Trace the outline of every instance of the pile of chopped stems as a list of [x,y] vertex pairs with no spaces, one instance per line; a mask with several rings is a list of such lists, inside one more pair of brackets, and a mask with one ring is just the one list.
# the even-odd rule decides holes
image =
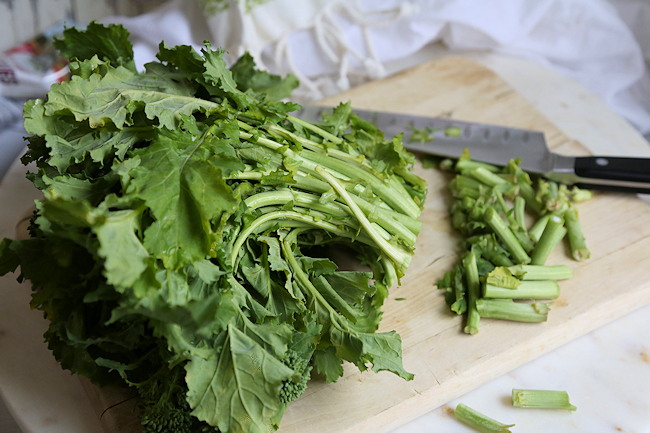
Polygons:
[[452,198],[450,209],[452,225],[462,236],[463,252],[458,263],[437,282],[438,287],[446,291],[446,301],[452,311],[459,315],[466,315],[465,333],[477,334],[481,317],[526,322],[546,321],[551,301],[560,295],[558,281],[572,277],[572,269],[565,265],[549,265],[547,261],[552,251],[562,242],[566,242],[573,258],[579,261],[587,259],[590,255],[574,204],[592,197],[591,192],[540,178],[533,182],[530,175],[523,170],[518,159],[513,159],[504,168],[475,161],[466,152],[459,160],[443,160],[440,165],[444,169],[453,170],[455,174],[449,185]]

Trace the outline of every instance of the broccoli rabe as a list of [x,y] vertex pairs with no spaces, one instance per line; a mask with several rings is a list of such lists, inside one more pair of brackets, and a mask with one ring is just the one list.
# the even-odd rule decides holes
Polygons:
[[[30,227],[30,239],[0,242],[0,275],[20,268],[20,278],[31,282],[33,307],[43,311],[50,323],[45,338],[61,365],[100,384],[116,378],[141,394],[144,428],[154,433],[198,431],[199,421],[222,433],[266,433],[277,429],[288,404],[303,392],[312,367],[331,382],[344,375],[343,362],[351,362],[361,370],[390,371],[407,380],[414,376],[402,367],[402,338],[394,331],[378,332],[382,305],[389,291],[405,275],[415,247],[428,185],[412,172],[416,157],[405,150],[400,136],[389,139],[373,124],[355,116],[349,104],[341,104],[315,123],[291,115],[301,107],[286,100],[297,84],[295,77],[280,77],[257,69],[251,56],[245,54],[229,67],[223,51],[206,44],[199,52],[190,46],[159,46],[156,60],[137,71],[128,32],[122,26],[90,23],[85,30],[67,29],[57,44],[69,60],[71,80],[53,85],[45,98],[26,102],[24,113],[29,145],[23,160],[37,169],[29,178],[43,193]],[[343,271],[322,252],[329,245],[349,251],[365,271]]]
[[280,401],[285,404],[288,404],[295,400],[303,394],[311,377],[312,366],[310,365],[309,360],[301,356],[295,350],[288,350],[282,361],[295,372],[291,377],[282,382],[282,386],[280,389]]
[[185,373],[183,366],[179,365],[170,369],[163,367],[143,383],[138,385],[139,399],[139,406],[141,413],[141,423],[143,427],[143,433],[190,433],[215,432],[214,428],[192,416],[190,408],[185,397],[187,390],[183,377]]
[[[571,270],[564,266],[550,266],[545,263],[552,252],[561,241],[568,238],[568,245],[576,261],[590,257],[574,203],[590,198],[591,193],[577,188],[569,189],[552,181],[541,179],[532,180],[529,174],[522,170],[518,159],[513,159],[503,168],[475,161],[466,153],[456,161],[446,160],[440,163],[440,167],[454,171],[455,175],[448,185],[453,199],[450,206],[451,224],[462,236],[463,252],[457,265],[438,281],[437,287],[446,291],[446,300],[451,310],[457,314],[466,316],[465,332],[473,334],[478,332],[479,317],[504,319],[527,322],[546,321],[550,303],[538,301],[555,299],[560,295],[557,280],[571,277]],[[522,304],[521,300],[536,302]]]

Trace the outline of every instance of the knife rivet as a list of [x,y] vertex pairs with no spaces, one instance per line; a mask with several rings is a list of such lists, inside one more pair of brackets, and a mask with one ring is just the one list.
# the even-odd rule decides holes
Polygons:
[[597,158],[595,161],[595,163],[599,166],[603,167],[608,165],[609,163],[608,159],[604,158]]

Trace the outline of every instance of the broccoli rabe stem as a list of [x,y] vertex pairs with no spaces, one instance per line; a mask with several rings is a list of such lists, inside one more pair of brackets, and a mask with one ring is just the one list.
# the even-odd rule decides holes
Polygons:
[[315,174],[315,168],[320,165],[333,173],[342,180],[354,179],[367,185],[384,202],[396,210],[402,212],[409,217],[418,218],[420,211],[419,207],[400,183],[394,179],[390,179],[386,183],[367,165],[356,165],[332,157],[327,153],[308,150],[297,152],[287,148],[285,144],[245,131],[240,131],[240,137],[245,140],[260,144],[268,148],[300,161],[300,169],[310,174]]
[[479,274],[476,259],[474,252],[470,250],[463,259],[463,264],[465,272],[467,284],[467,320],[464,332],[471,334],[476,334],[478,331],[480,316],[476,307],[476,303],[480,295],[480,287]]
[[550,303],[544,302],[537,302],[531,303],[517,302],[511,299],[488,299],[482,298],[477,301],[477,308],[481,317],[532,323],[537,322],[543,322],[547,320]]
[[506,183],[505,179],[484,167],[478,167],[465,173],[467,174],[481,183],[490,186],[494,186]]
[[514,424],[504,424],[489,417],[462,403],[459,403],[454,410],[454,414],[457,419],[480,432],[485,433],[511,433],[510,427],[514,427]]
[[501,169],[499,167],[491,164],[473,160],[469,158],[462,158],[462,157],[457,160],[455,167],[456,171],[463,173],[480,168],[495,173]]
[[586,244],[585,236],[583,234],[582,228],[578,218],[578,213],[576,209],[571,207],[564,212],[564,217],[567,230],[567,235],[572,256],[575,260],[582,261],[588,259],[590,256],[590,252]]
[[558,297],[560,293],[559,284],[554,280],[546,280],[538,281],[535,280],[531,281],[521,281],[517,288],[509,288],[501,287],[491,284],[485,284],[483,287],[483,294],[486,298],[505,299],[554,299]]
[[306,226],[321,229],[341,237],[355,239],[359,241],[374,246],[374,242],[366,236],[357,233],[353,230],[345,229],[344,226],[338,226],[331,223],[304,213],[292,211],[284,211],[278,210],[264,214],[256,219],[241,232],[233,245],[230,260],[231,265],[235,267],[241,248],[248,238],[261,226],[269,221],[278,220],[290,220],[299,222]]
[[518,263],[529,263],[531,259],[526,252],[511,230],[497,213],[493,207],[490,207],[485,210],[484,217],[485,221],[502,241],[517,262]]
[[350,208],[353,214],[364,229],[366,233],[376,244],[396,265],[398,271],[403,272],[410,262],[411,255],[390,242],[379,234],[376,228],[368,219],[346,190],[336,178],[320,167],[316,167],[316,172],[326,180],[332,186],[342,199]]
[[523,265],[515,265],[508,268],[511,273],[522,280],[562,280],[571,278],[573,275],[573,271],[569,266],[563,265]]
[[310,122],[303,121],[302,119],[297,118],[294,116],[288,115],[288,119],[294,123],[299,125],[319,135],[327,140],[331,141],[333,143],[339,144],[344,141],[340,138],[331,134],[325,130]]
[[281,241],[281,247],[283,254],[296,278],[302,287],[313,299],[317,303],[323,307],[328,313],[331,319],[331,325],[344,332],[346,330],[341,327],[337,319],[340,313],[334,309],[332,305],[328,302],[310,280],[309,277],[303,270],[292,251],[293,245],[296,241],[297,234],[301,233],[301,229],[294,229]]
[[244,200],[245,204],[251,209],[261,208],[267,206],[282,205],[293,201],[295,205],[324,212],[331,216],[343,218],[347,217],[351,211],[346,210],[346,206],[335,202],[324,203],[319,200],[320,196],[295,190],[284,189],[279,190],[263,192],[253,195]]
[[552,214],[545,214],[538,219],[528,231],[529,235],[534,242],[538,242]]
[[575,411],[576,407],[570,403],[568,393],[565,391],[549,390],[536,390],[514,389],[512,391],[512,406],[520,408],[558,409],[564,410]]
[[[563,185],[538,178],[534,185],[531,178],[521,167],[519,159],[513,159],[503,168],[473,161],[467,151],[454,163],[448,159],[439,165],[446,169],[453,169],[456,173],[449,185],[453,200],[449,210],[452,226],[464,236],[463,244],[475,254],[480,276],[480,295],[476,303],[471,301],[468,271],[468,258],[464,256],[460,263],[439,282],[439,287],[446,290],[446,300],[452,311],[468,314],[467,323],[473,323],[469,316],[478,311],[478,316],[529,322],[546,321],[549,303],[526,303],[513,301],[552,299],[559,297],[559,280],[570,278],[573,272],[566,266],[545,266],[551,252],[567,236],[575,259],[589,257],[573,203],[591,196],[576,188],[570,191]],[[461,285],[457,283],[459,276],[463,276]]]
[[533,251],[530,263],[534,265],[543,265],[550,254],[564,237],[567,231],[564,227],[564,220],[556,215],[552,215],[549,219],[539,240]]

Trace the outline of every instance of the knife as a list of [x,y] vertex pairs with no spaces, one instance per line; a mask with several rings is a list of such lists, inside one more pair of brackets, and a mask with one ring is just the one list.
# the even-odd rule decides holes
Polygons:
[[[480,161],[502,166],[513,158],[521,158],[521,167],[528,172],[538,174],[555,181],[584,188],[650,194],[650,158],[642,158],[607,156],[566,156],[551,152],[548,147],[543,132],[449,119],[389,112],[352,109],[360,117],[375,124],[389,137],[404,133],[403,144],[410,151],[450,158],[459,158],[466,148],[474,160]],[[294,115],[306,121],[319,122],[324,114],[332,110],[328,107],[306,105]],[[425,131],[426,140],[412,140],[409,131]]]

